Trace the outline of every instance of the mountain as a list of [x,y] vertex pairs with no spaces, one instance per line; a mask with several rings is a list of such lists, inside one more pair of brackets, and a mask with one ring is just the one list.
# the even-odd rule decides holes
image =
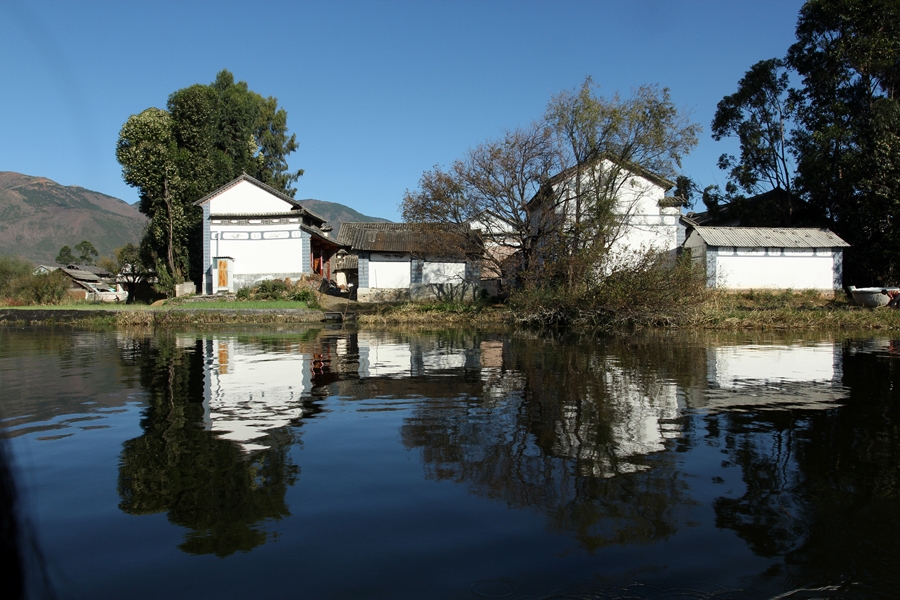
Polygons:
[[306,208],[327,220],[327,224],[333,228],[333,235],[336,237],[341,222],[391,222],[382,218],[366,216],[351,208],[345,205],[338,203],[314,199],[297,200]]
[[67,245],[72,248],[84,239],[91,242],[101,256],[111,256],[114,249],[129,243],[139,244],[147,219],[137,208],[117,198],[76,186],[64,186],[46,178],[0,171],[0,255],[22,257],[35,263],[53,265],[61,247]]

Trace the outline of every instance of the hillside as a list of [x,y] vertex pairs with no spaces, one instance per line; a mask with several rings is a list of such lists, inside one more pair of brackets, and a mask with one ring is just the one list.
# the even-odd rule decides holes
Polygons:
[[12,172],[0,172],[0,255],[19,256],[38,264],[52,264],[62,245],[73,247],[83,240],[90,241],[102,256],[110,255],[114,249],[129,243],[139,243],[147,219],[135,207],[117,198],[76,186],[63,186],[47,178],[30,176]]
[[390,222],[386,219],[367,216],[345,205],[337,203],[314,199],[298,200],[304,207],[326,219],[328,224],[332,227],[336,236],[342,222]]

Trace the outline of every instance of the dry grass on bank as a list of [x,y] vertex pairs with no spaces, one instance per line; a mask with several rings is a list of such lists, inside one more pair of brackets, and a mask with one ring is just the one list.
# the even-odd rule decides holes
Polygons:
[[[680,305],[676,311],[667,311],[654,304],[654,312],[643,315],[623,310],[616,315],[603,315],[606,320],[601,327],[595,327],[589,322],[545,323],[543,327],[602,331],[635,328],[653,329],[686,328],[727,331],[751,330],[794,331],[823,330],[900,330],[900,311],[886,308],[871,309],[856,306],[846,297],[828,298],[813,292],[768,292],[749,291],[737,293],[711,292],[690,306]],[[86,305],[45,307],[20,307],[0,309],[0,323],[41,323],[118,328],[172,328],[201,325],[316,323],[323,321],[325,313],[296,303],[253,303],[231,302],[225,307],[199,303],[175,303],[159,306]],[[388,326],[434,327],[453,329],[492,326],[517,326],[527,330],[534,325],[523,322],[515,304],[502,305],[437,303],[426,304],[410,303],[383,305],[359,304],[342,300],[324,309],[356,314],[356,324],[363,327]]]
[[872,309],[855,305],[852,300],[841,294],[836,297],[825,296],[815,291],[794,292],[789,290],[780,292],[752,291],[741,292],[715,292],[686,319],[682,326],[710,329],[832,329],[855,330],[878,329],[900,329],[900,311],[884,307]]

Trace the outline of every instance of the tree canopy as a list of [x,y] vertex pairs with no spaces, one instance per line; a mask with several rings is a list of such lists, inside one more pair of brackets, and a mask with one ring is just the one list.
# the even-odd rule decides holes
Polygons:
[[896,252],[900,239],[900,110],[897,94],[900,77],[900,0],[808,0],[801,9],[796,29],[796,40],[783,59],[763,61],[753,66],[739,83],[738,91],[720,101],[713,125],[713,138],[737,137],[741,145],[741,158],[723,157],[720,166],[728,171],[733,192],[755,193],[777,187],[793,192],[829,219],[833,229],[851,244],[845,265],[845,282],[860,285],[883,285],[900,283],[900,259]]
[[[569,279],[587,276],[597,270],[581,268],[588,262],[596,267],[620,233],[617,226],[622,220],[613,217],[615,203],[630,174],[639,170],[663,177],[676,175],[683,156],[695,146],[699,129],[672,103],[668,90],[647,85],[635,89],[630,97],[599,97],[590,77],[578,88],[561,92],[550,100],[542,120],[504,133],[501,137],[479,144],[445,170],[437,167],[423,174],[417,190],[405,192],[401,207],[405,221],[468,222],[483,233],[486,245],[486,275],[509,279],[513,275],[547,281],[545,276],[553,270]],[[574,184],[560,185],[561,177],[568,177]],[[570,218],[558,219],[561,210]],[[540,259],[534,254],[541,247]]]
[[154,267],[162,288],[169,289],[190,277],[200,277],[203,266],[198,252],[191,253],[191,247],[199,247],[200,211],[193,203],[244,172],[292,197],[297,190],[291,186],[304,172],[288,170],[287,157],[298,148],[295,134],[288,134],[287,114],[274,97],[264,97],[250,90],[245,82],[235,82],[232,73],[222,70],[211,85],[196,84],[171,93],[166,109],[150,108],[128,118],[120,132],[116,152],[126,183],[138,189],[141,211],[150,217],[150,223],[141,245],[144,263]]

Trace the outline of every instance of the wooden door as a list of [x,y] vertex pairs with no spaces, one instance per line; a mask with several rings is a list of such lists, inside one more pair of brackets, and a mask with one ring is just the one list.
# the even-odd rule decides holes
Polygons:
[[217,271],[218,275],[217,280],[217,290],[222,289],[228,289],[228,259],[218,259],[217,264]]

